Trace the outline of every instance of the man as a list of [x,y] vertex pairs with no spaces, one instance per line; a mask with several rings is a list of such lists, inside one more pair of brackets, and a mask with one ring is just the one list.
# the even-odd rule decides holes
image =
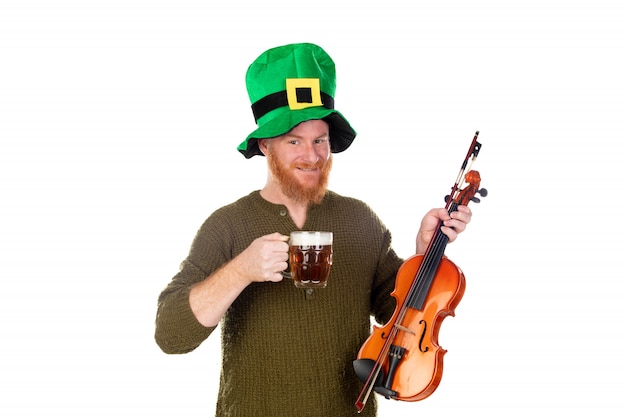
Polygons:
[[[336,417],[356,415],[355,401],[362,386],[352,369],[352,363],[370,331],[370,315],[383,324],[392,316],[396,301],[390,296],[397,271],[403,261],[392,249],[390,232],[365,203],[326,190],[334,152],[342,152],[350,146],[356,134],[343,115],[334,109],[335,64],[323,49],[313,44],[293,44],[270,49],[258,57],[249,68],[245,79],[258,127],[237,149],[247,158],[263,154],[268,160],[268,177],[264,188],[214,212],[201,227],[179,272],[159,297],[155,338],[162,350],[168,353],[186,353],[198,347],[220,324],[222,341],[222,366],[216,416],[313,416]],[[287,268],[288,234],[297,229],[334,231],[334,258],[328,285],[325,289],[299,289],[280,273]],[[424,252],[441,219],[444,225],[441,230],[453,241],[471,219],[470,209],[463,206],[449,216],[444,208],[430,210],[423,219],[416,240],[416,254]],[[376,401],[372,397],[360,415],[376,415]]]

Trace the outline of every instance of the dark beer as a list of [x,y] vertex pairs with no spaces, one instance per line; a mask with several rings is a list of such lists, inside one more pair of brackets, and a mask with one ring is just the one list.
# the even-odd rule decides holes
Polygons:
[[299,232],[292,234],[290,241],[289,257],[290,271],[296,287],[307,288],[322,288],[326,287],[329,274],[332,263],[332,233],[328,232]]

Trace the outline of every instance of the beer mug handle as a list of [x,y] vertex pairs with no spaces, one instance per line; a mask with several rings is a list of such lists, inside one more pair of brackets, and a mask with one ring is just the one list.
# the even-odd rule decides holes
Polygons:
[[290,270],[290,266],[288,262],[288,266],[286,270],[281,271],[281,275],[284,277],[282,278],[293,279]]

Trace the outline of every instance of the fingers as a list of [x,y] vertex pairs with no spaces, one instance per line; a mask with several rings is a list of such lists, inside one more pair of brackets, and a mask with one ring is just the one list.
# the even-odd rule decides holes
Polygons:
[[448,215],[447,210],[445,214],[440,213],[443,224],[441,231],[448,237],[450,242],[452,242],[457,238],[459,233],[463,232],[466,228],[468,223],[471,221],[472,213],[469,207],[462,205]]
[[252,243],[257,247],[255,251],[257,258],[257,269],[255,274],[258,281],[272,281],[276,282],[282,280],[283,276],[281,272],[285,270],[288,266],[288,251],[289,247],[287,242],[290,237],[276,233],[264,236]]
[[276,232],[262,237],[261,239],[266,239],[270,241],[281,241],[285,242],[289,240],[289,236],[280,234],[281,233]]

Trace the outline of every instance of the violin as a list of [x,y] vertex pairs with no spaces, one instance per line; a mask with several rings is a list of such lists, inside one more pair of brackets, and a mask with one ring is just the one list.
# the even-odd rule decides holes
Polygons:
[[[383,327],[374,326],[371,335],[363,344],[353,364],[355,372],[364,386],[355,404],[360,414],[372,391],[391,399],[403,401],[419,401],[431,395],[439,385],[443,371],[443,356],[447,351],[438,345],[438,335],[441,324],[445,317],[452,316],[465,291],[465,277],[461,269],[445,256],[444,252],[449,239],[441,230],[441,221],[424,255],[415,255],[407,259],[398,270],[394,289],[391,294],[396,300],[396,308],[392,317]],[[449,213],[456,211],[459,205],[468,205],[470,201],[478,203],[477,193],[485,198],[487,191],[480,188],[480,173],[470,169],[482,146],[477,140],[479,132],[477,131],[450,194],[445,197],[446,207]],[[463,179],[468,185],[461,189]]]

